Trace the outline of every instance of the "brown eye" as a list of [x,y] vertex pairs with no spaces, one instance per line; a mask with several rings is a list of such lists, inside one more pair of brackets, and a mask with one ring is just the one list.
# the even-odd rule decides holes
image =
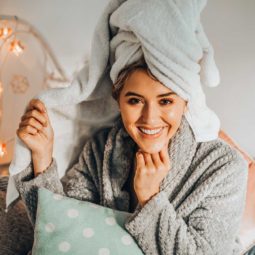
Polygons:
[[163,99],[160,101],[162,105],[166,105],[174,103],[173,102],[173,100],[169,99]]
[[128,100],[128,103],[132,105],[139,103],[140,100],[136,98],[132,98]]

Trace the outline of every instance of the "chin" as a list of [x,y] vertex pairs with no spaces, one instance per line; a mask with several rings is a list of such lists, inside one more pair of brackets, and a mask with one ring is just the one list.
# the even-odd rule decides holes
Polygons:
[[158,153],[163,149],[164,145],[163,143],[161,144],[154,144],[150,146],[141,144],[141,145],[138,144],[139,147],[143,152],[151,154]]

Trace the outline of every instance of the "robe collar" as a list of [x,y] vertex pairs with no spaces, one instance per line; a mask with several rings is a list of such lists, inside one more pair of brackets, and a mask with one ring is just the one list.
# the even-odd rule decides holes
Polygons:
[[[130,196],[127,190],[124,189],[124,185],[128,178],[129,174],[131,174],[134,166],[135,154],[137,150],[137,146],[131,137],[127,132],[120,116],[109,133],[105,146],[103,162],[103,172],[102,176],[103,182],[103,205],[119,210],[125,211],[129,211],[130,200]],[[174,199],[179,188],[182,178],[188,173],[188,169],[192,161],[192,159],[195,154],[197,146],[193,132],[184,115],[181,124],[176,133],[172,138],[169,144],[168,149],[171,165],[170,169],[166,177],[161,181],[160,190],[163,190],[167,192],[170,201]]]

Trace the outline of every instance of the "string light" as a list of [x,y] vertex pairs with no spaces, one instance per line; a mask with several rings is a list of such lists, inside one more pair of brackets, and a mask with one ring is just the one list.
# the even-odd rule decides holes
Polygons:
[[2,157],[6,155],[7,154],[6,145],[5,143],[0,143],[0,157]]
[[0,28],[0,37],[3,41],[5,39],[12,34],[13,31],[11,30],[13,29],[7,26],[7,21],[5,21],[4,24],[4,26]]
[[24,47],[21,43],[20,40],[14,39],[10,44],[9,50],[17,56],[19,56],[23,53],[24,49]]
[[10,139],[4,142],[0,142],[0,158],[3,158],[7,153],[7,144],[13,141],[15,139],[13,138]]
[[21,55],[22,54],[24,50],[24,46],[22,45],[21,41],[16,39],[17,21],[17,17],[14,17],[15,23],[15,27],[14,32],[10,26],[8,26],[8,21],[6,20],[3,21],[3,27],[1,27],[0,32],[0,37],[3,41],[4,39],[4,43],[11,37],[13,36],[14,38],[11,42],[9,46],[9,51],[13,53],[17,56]]
[[[46,84],[49,86],[45,88],[54,87],[63,87],[69,85],[70,81],[67,77],[47,43],[43,39],[43,38],[40,34],[32,25],[25,21],[20,19],[16,16],[4,15],[0,15],[0,21],[3,25],[0,25],[0,54],[1,58],[0,65],[0,123],[1,125],[3,111],[2,107],[3,85],[3,72],[4,66],[10,54],[10,53],[15,54],[18,58],[27,48],[27,44],[24,48],[24,43],[19,39],[20,34],[26,34],[32,37],[38,41],[41,46],[44,56],[44,67],[45,65],[44,74],[44,85]],[[14,76],[11,82],[12,89],[14,93],[25,93],[29,85],[28,81],[25,76],[19,75]],[[7,144],[15,139],[13,138],[8,141],[0,141],[0,158],[4,157],[7,153]],[[54,75],[48,71],[49,65],[50,64],[54,74]],[[2,52],[6,49],[8,49],[6,53],[4,58],[2,58]]]

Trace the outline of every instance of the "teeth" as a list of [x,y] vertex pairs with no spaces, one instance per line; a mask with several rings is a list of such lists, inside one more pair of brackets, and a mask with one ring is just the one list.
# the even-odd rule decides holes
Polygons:
[[140,129],[141,131],[146,134],[155,134],[159,133],[162,129],[163,128],[153,130],[149,130],[141,128]]

